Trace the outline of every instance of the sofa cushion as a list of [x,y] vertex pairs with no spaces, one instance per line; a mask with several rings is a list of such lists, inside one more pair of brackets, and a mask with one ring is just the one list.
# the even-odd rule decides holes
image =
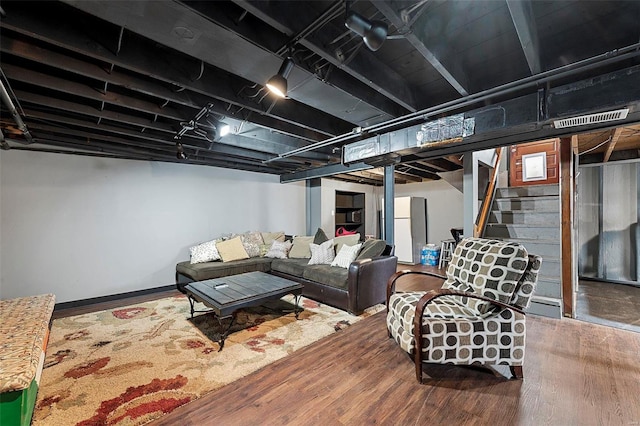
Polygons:
[[344,244],[330,266],[336,266],[342,268],[349,268],[350,264],[354,261],[358,254],[362,245],[363,244],[358,244],[351,246]]
[[297,236],[293,238],[293,245],[289,253],[289,258],[304,258],[309,259],[311,256],[310,248],[309,245],[313,242],[314,236]]
[[370,239],[364,242],[359,254],[356,258],[356,260],[365,259],[376,257],[382,255],[386,247],[386,241],[377,239]]
[[191,259],[191,263],[195,264],[200,263],[213,261],[220,260],[220,256],[216,247],[217,240],[213,240],[211,241],[205,242],[190,248]]
[[310,265],[305,268],[303,274],[302,273],[303,278],[333,287],[343,289],[347,289],[348,269],[332,267],[329,265]]
[[326,264],[331,264],[335,257],[334,247],[334,243],[332,239],[326,241],[321,244],[310,244],[311,258],[308,263],[309,265]]
[[247,259],[249,258],[249,256],[244,248],[242,244],[241,238],[238,236],[228,240],[217,243],[217,248],[223,262],[228,262],[236,260]]
[[302,277],[304,269],[306,268],[308,263],[308,259],[273,259],[271,266],[271,270],[293,275],[298,277]]
[[352,246],[356,244],[360,241],[360,235],[358,232],[358,234],[336,237],[334,238],[334,242],[336,246],[336,250],[335,251],[337,255],[340,251],[343,245],[347,245]]
[[194,280],[199,281],[255,271],[268,272],[271,270],[271,263],[272,259],[266,258],[252,258],[228,262],[211,262],[192,264],[188,261],[178,263],[176,267],[177,272]]

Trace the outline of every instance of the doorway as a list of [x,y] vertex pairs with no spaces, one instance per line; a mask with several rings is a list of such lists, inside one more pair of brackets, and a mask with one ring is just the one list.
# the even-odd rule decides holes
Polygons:
[[577,207],[578,227],[578,271],[579,279],[576,312],[576,319],[633,331],[640,332],[640,232],[638,226],[640,215],[640,162],[627,162],[603,163],[579,167]]

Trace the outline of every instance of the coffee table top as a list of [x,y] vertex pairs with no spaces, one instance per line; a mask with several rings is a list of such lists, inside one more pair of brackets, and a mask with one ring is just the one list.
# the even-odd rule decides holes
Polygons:
[[290,293],[300,293],[303,287],[300,283],[262,272],[251,272],[247,273],[191,283],[185,286],[185,290],[206,305],[214,309],[219,316],[228,316],[234,311],[241,308],[256,305],[267,299],[278,298]]

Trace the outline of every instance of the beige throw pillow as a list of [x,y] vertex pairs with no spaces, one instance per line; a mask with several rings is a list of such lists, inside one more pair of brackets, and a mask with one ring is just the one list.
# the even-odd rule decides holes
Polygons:
[[312,236],[298,236],[294,238],[292,247],[289,253],[289,258],[311,258],[310,245],[313,241],[314,237]]
[[262,232],[261,235],[263,239],[265,245],[268,245],[270,248],[273,240],[283,242],[285,241],[285,235],[284,231],[281,231],[277,232]]
[[339,253],[343,245],[348,245],[352,246],[356,244],[360,241],[360,234],[358,233],[356,234],[336,237],[334,238],[334,242],[336,246],[336,253]]
[[216,246],[221,257],[223,262],[228,262],[236,260],[246,259],[250,258],[247,253],[242,244],[240,236],[224,241],[216,243]]

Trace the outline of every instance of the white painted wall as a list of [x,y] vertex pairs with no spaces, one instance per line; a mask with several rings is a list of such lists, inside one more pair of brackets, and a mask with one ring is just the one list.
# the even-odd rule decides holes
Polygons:
[[280,184],[278,176],[209,167],[153,162],[120,160],[20,151],[4,151],[1,156],[0,207],[0,297],[7,298],[51,292],[56,294],[58,303],[169,285],[174,283],[175,263],[189,259],[189,246],[217,237],[223,233],[253,230],[270,231],[282,230],[292,234],[305,233],[305,182]]
[[459,228],[463,226],[463,194],[450,184],[444,180],[395,185],[395,197],[408,196],[417,196],[427,198],[427,235],[429,243],[440,244],[441,240],[452,239],[450,228]]

